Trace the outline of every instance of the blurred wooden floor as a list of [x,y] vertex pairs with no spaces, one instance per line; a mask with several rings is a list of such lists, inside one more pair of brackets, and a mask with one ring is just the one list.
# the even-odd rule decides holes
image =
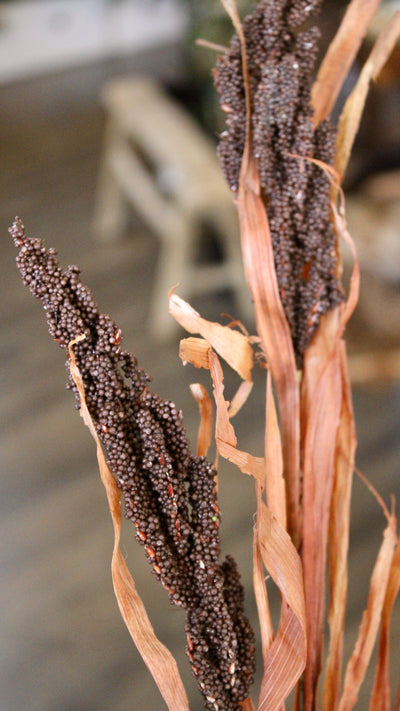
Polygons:
[[[183,408],[188,432],[194,442],[198,417],[187,384],[204,376],[183,368],[177,356],[177,340],[162,347],[151,342],[146,332],[147,308],[157,253],[157,241],[135,220],[125,241],[109,246],[92,241],[90,223],[104,121],[96,99],[100,85],[116,68],[96,67],[86,70],[0,88],[0,140],[3,147],[0,161],[1,283],[1,347],[0,610],[0,711],[158,711],[165,706],[123,626],[113,594],[110,575],[112,532],[102,487],[96,469],[93,443],[74,408],[71,394],[65,391],[63,355],[48,337],[43,312],[22,286],[14,265],[15,251],[6,231],[16,213],[23,217],[28,234],[41,237],[58,249],[62,264],[78,263],[103,310],[109,312],[123,329],[125,346],[136,353],[142,366],[154,376],[154,389]],[[387,500],[393,491],[400,501],[400,383],[389,386],[372,386],[354,393],[360,442],[358,464]],[[351,648],[367,594],[368,577],[385,522],[376,502],[357,479],[354,486],[354,508],[347,652]],[[251,541],[254,501],[251,481],[223,464],[221,476],[222,530],[224,549],[237,556],[248,591],[246,607],[255,625],[255,606],[251,591]],[[124,530],[124,551],[157,632],[177,656],[190,695],[192,711],[200,710],[203,706],[190,676],[183,651],[183,614],[170,608],[162,589],[154,580],[127,525]],[[241,447],[262,454],[263,376],[259,373],[251,408],[236,421]],[[235,304],[227,293],[196,303],[205,316],[216,318],[224,310],[235,314]],[[400,639],[399,604],[394,616],[394,647],[397,652]],[[361,696],[358,709],[366,708],[366,695]]]

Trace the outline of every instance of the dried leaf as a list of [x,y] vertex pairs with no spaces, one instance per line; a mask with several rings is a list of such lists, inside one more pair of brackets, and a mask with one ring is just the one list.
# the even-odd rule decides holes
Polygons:
[[170,312],[182,327],[186,329],[189,333],[198,333],[209,342],[214,349],[240,376],[243,380],[251,381],[251,375],[253,364],[253,352],[248,339],[244,334],[215,322],[208,321],[204,319],[186,302],[175,294],[170,292],[169,303],[169,308]]
[[[236,465],[243,473],[254,476],[264,487],[265,475],[265,462],[264,458],[254,456],[236,448],[237,440],[234,429],[230,421],[231,409],[224,397],[224,381],[222,368],[217,355],[206,340],[202,339],[189,338],[181,341],[180,348],[180,356],[184,363],[190,362],[199,367],[203,367],[210,370],[214,388],[214,397],[216,404],[216,414],[215,437],[218,454]],[[249,384],[245,381],[242,385],[248,385],[238,396],[240,387],[237,394],[238,400],[232,413],[237,412],[237,407],[249,393]]]
[[80,397],[80,413],[85,423],[89,428],[96,443],[98,464],[102,481],[105,487],[114,529],[114,546],[111,565],[114,590],[122,616],[134,642],[145,663],[152,675],[170,711],[189,711],[187,696],[181,680],[175,660],[167,648],[159,641],[154,632],[142,601],[138,594],[133,580],[127,567],[119,547],[121,523],[121,501],[120,494],[116,481],[107,464],[93,423],[86,405],[83,382],[74,357],[73,345],[84,338],[80,337],[69,343],[70,365],[71,375],[78,389]]
[[335,166],[339,174],[343,177],[347,166],[351,151],[360,123],[371,80],[376,79],[393,50],[400,33],[400,12],[399,10],[381,32],[368,59],[364,65],[356,85],[346,102],[339,120]]
[[256,457],[230,444],[219,438],[217,441],[217,448],[220,455],[238,467],[242,473],[252,476],[260,483],[264,484],[265,478],[265,460],[261,457]]
[[300,539],[300,513],[299,509],[300,493],[299,438],[299,397],[296,367],[290,331],[280,298],[275,269],[272,245],[268,221],[260,191],[260,181],[256,163],[249,146],[243,160],[239,186],[238,205],[243,254],[246,278],[252,293],[256,314],[257,328],[277,392],[281,422],[288,525],[289,530],[298,543]]
[[344,330],[348,321],[352,315],[358,302],[360,285],[360,270],[359,263],[355,246],[347,227],[347,223],[345,218],[344,205],[344,199],[342,198],[343,202],[340,214],[335,204],[331,205],[337,233],[343,238],[350,249],[353,257],[353,266],[350,281],[350,286],[347,299],[341,312],[340,323],[338,330],[338,338],[343,336]]
[[246,402],[250,394],[253,387],[253,382],[243,381],[236,392],[230,403],[229,410],[229,417],[232,419],[236,415]]
[[235,464],[242,472],[255,477],[264,487],[265,477],[265,462],[264,458],[256,457],[236,448],[237,440],[229,415],[228,404],[224,398],[224,393],[223,372],[218,357],[211,348],[209,357],[211,377],[213,381],[214,389],[214,396],[217,410],[216,421],[215,435],[217,450],[220,455]]
[[393,605],[400,589],[400,541],[398,541],[392,562],[386,594],[382,614],[382,619],[377,668],[374,685],[371,697],[370,711],[390,711],[391,707],[389,651],[391,617]]
[[243,711],[255,711],[253,703],[251,697],[249,697],[243,701],[239,704],[242,710]]
[[356,438],[351,393],[347,365],[347,359],[344,342],[341,349],[342,391],[342,407],[336,441],[335,464],[335,475],[332,496],[329,529],[329,576],[330,602],[328,618],[330,634],[328,654],[325,666],[325,675],[322,699],[322,707],[324,711],[333,711],[337,705],[340,689],[343,648],[343,643],[348,577],[347,557],[348,557],[352,479],[356,444]]
[[269,509],[279,522],[286,529],[287,524],[286,519],[285,486],[283,476],[283,470],[282,449],[280,433],[272,388],[272,380],[269,372],[267,383],[266,419],[265,440],[266,482],[266,496]]
[[302,388],[303,466],[303,528],[302,551],[307,618],[307,663],[304,682],[305,708],[312,709],[321,668],[325,603],[325,578],[330,508],[334,476],[336,434],[340,420],[342,387],[341,372],[340,343],[337,336],[340,320],[340,306],[322,316],[319,328],[305,353]]
[[257,522],[261,555],[266,568],[281,592],[282,598],[282,609],[280,622],[277,634],[266,655],[258,707],[258,711],[276,711],[281,707],[298,680],[304,669],[306,658],[306,626],[302,567],[300,558],[288,534],[271,513],[265,504],[261,502]]
[[180,340],[179,355],[184,365],[190,363],[198,368],[203,368],[209,370],[209,360],[210,344],[202,338],[195,338],[192,337]]
[[355,647],[347,666],[344,681],[343,690],[337,711],[351,711],[356,703],[360,687],[364,679],[378,632],[390,573],[394,550],[397,542],[396,537],[396,524],[394,516],[390,516],[388,523],[383,535],[383,541],[380,548],[371,579],[367,606],[364,612]]
[[[273,640],[274,634],[267,592],[265,581],[263,564],[259,546],[259,528],[255,525],[253,540],[253,584],[260,626],[262,654],[265,665],[267,655]],[[257,509],[257,518],[261,517],[261,503],[262,487],[258,482],[256,485]]]
[[200,422],[197,441],[197,456],[206,456],[212,439],[213,412],[211,399],[203,385],[197,383],[191,385],[190,388],[193,395],[199,406],[200,418]]
[[342,22],[322,62],[315,82],[312,89],[311,102],[314,110],[313,121],[315,126],[319,125],[330,113],[335,103],[345,79],[353,62],[370,23],[380,4],[380,0],[352,0],[348,6]]

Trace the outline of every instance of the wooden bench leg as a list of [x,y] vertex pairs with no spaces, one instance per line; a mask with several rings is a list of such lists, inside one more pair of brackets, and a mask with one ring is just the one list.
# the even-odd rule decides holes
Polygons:
[[94,238],[105,242],[110,241],[114,241],[121,237],[127,225],[128,220],[129,208],[125,196],[121,190],[112,173],[105,162],[104,162],[99,175],[91,230]]
[[191,239],[193,235],[191,223],[183,218],[170,221],[168,229],[171,239],[167,239],[166,234],[160,241],[160,246],[158,257],[148,320],[150,334],[156,340],[161,341],[170,338],[177,332],[178,326],[168,310],[168,294],[171,288],[178,286],[179,294],[183,297],[189,298],[191,290],[190,286],[187,282],[190,275],[188,267],[192,260],[193,243]]

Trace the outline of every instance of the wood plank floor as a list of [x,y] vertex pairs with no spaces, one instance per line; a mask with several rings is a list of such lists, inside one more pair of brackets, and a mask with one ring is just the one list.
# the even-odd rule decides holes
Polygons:
[[[108,311],[123,329],[125,346],[137,353],[140,364],[154,376],[154,389],[183,408],[188,432],[194,442],[198,418],[187,385],[203,376],[182,367],[177,356],[178,339],[161,347],[151,342],[146,330],[148,303],[157,256],[157,241],[135,220],[125,240],[111,246],[93,242],[90,225],[104,120],[96,99],[100,85],[112,73],[109,67],[94,67],[90,71],[69,73],[0,89],[0,138],[3,146],[0,168],[1,275],[0,286],[1,429],[0,528],[0,711],[137,711],[157,711],[164,706],[122,623],[113,594],[109,569],[112,543],[111,525],[96,467],[93,444],[73,406],[71,394],[65,391],[63,355],[49,339],[41,308],[23,288],[14,265],[15,251],[6,231],[15,214],[22,216],[29,234],[39,236],[58,249],[62,264],[79,263],[103,310]],[[358,463],[387,500],[393,491],[400,501],[400,383],[356,390],[355,399],[360,441]],[[367,593],[367,582],[385,520],[370,493],[356,480],[350,566],[352,578],[348,617],[349,631],[347,654],[353,643]],[[250,551],[254,504],[251,481],[223,465],[221,479],[222,532],[224,547],[238,558],[248,590],[247,610],[255,625],[255,605],[251,593]],[[163,591],[152,577],[127,524],[124,528],[124,552],[157,631],[176,655],[190,695],[192,711],[200,710],[202,706],[183,654],[183,614],[170,608]],[[263,382],[259,373],[249,415],[239,416],[237,423],[241,447],[262,454]],[[229,294],[217,294],[196,304],[206,316],[215,318],[223,311],[235,313],[235,304]],[[398,649],[400,630],[399,605],[394,618],[394,647]],[[364,693],[357,708],[367,708]]]

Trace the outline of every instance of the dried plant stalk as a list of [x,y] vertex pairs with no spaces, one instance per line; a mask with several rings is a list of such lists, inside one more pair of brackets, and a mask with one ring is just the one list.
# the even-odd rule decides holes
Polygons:
[[[369,711],[390,711],[389,634],[392,608],[400,587],[400,557],[395,515],[382,506],[388,522],[371,578],[369,596],[354,649],[342,678],[351,488],[357,442],[343,332],[359,298],[359,265],[345,219],[344,200],[340,185],[359,124],[370,81],[378,75],[400,33],[400,12],[382,32],[342,113],[337,134],[329,116],[379,0],[352,0],[312,84],[312,76],[317,50],[317,33],[308,20],[316,16],[322,0],[263,0],[242,23],[234,0],[221,0],[236,30],[230,46],[221,50],[214,76],[228,122],[217,152],[238,209],[245,274],[254,303],[257,336],[204,319],[172,290],[169,296],[170,313],[192,336],[180,342],[181,361],[209,370],[216,409],[214,436],[218,457],[226,458],[255,480],[256,516],[253,539],[253,583],[260,621],[263,673],[257,711],[283,711],[290,692],[296,689],[294,711],[316,711],[323,670],[322,711],[350,711],[354,708],[381,624],[378,661]],[[187,612],[187,655],[209,711],[255,711],[249,691],[254,665],[254,637],[244,614],[243,591],[233,558],[219,562],[219,510],[216,498],[216,471],[205,458],[212,439],[212,402],[203,385],[191,385],[201,413],[196,455],[191,454],[179,414],[173,406],[149,392],[147,375],[138,368],[135,357],[120,349],[121,333],[109,317],[101,314],[74,267],[63,273],[52,251],[27,238],[18,218],[11,231],[20,252],[18,262],[24,281],[46,306],[50,331],[62,347],[69,347],[71,376],[81,413],[95,438],[100,471],[107,493],[114,526],[113,580],[121,612],[143,658],[151,670],[170,711],[188,710],[188,702],[173,658],[157,640],[119,549],[121,494],[150,564],[173,601]],[[253,388],[254,342],[261,349],[267,374],[264,457],[240,450],[232,419],[247,402]],[[347,296],[341,283],[340,238],[348,243],[355,259]],[[281,597],[280,621],[275,634],[270,611],[264,571],[276,585]],[[223,362],[240,377],[240,384],[230,403],[225,398]],[[326,573],[329,580],[329,642],[323,671]],[[400,705],[399,691],[394,708]]]

